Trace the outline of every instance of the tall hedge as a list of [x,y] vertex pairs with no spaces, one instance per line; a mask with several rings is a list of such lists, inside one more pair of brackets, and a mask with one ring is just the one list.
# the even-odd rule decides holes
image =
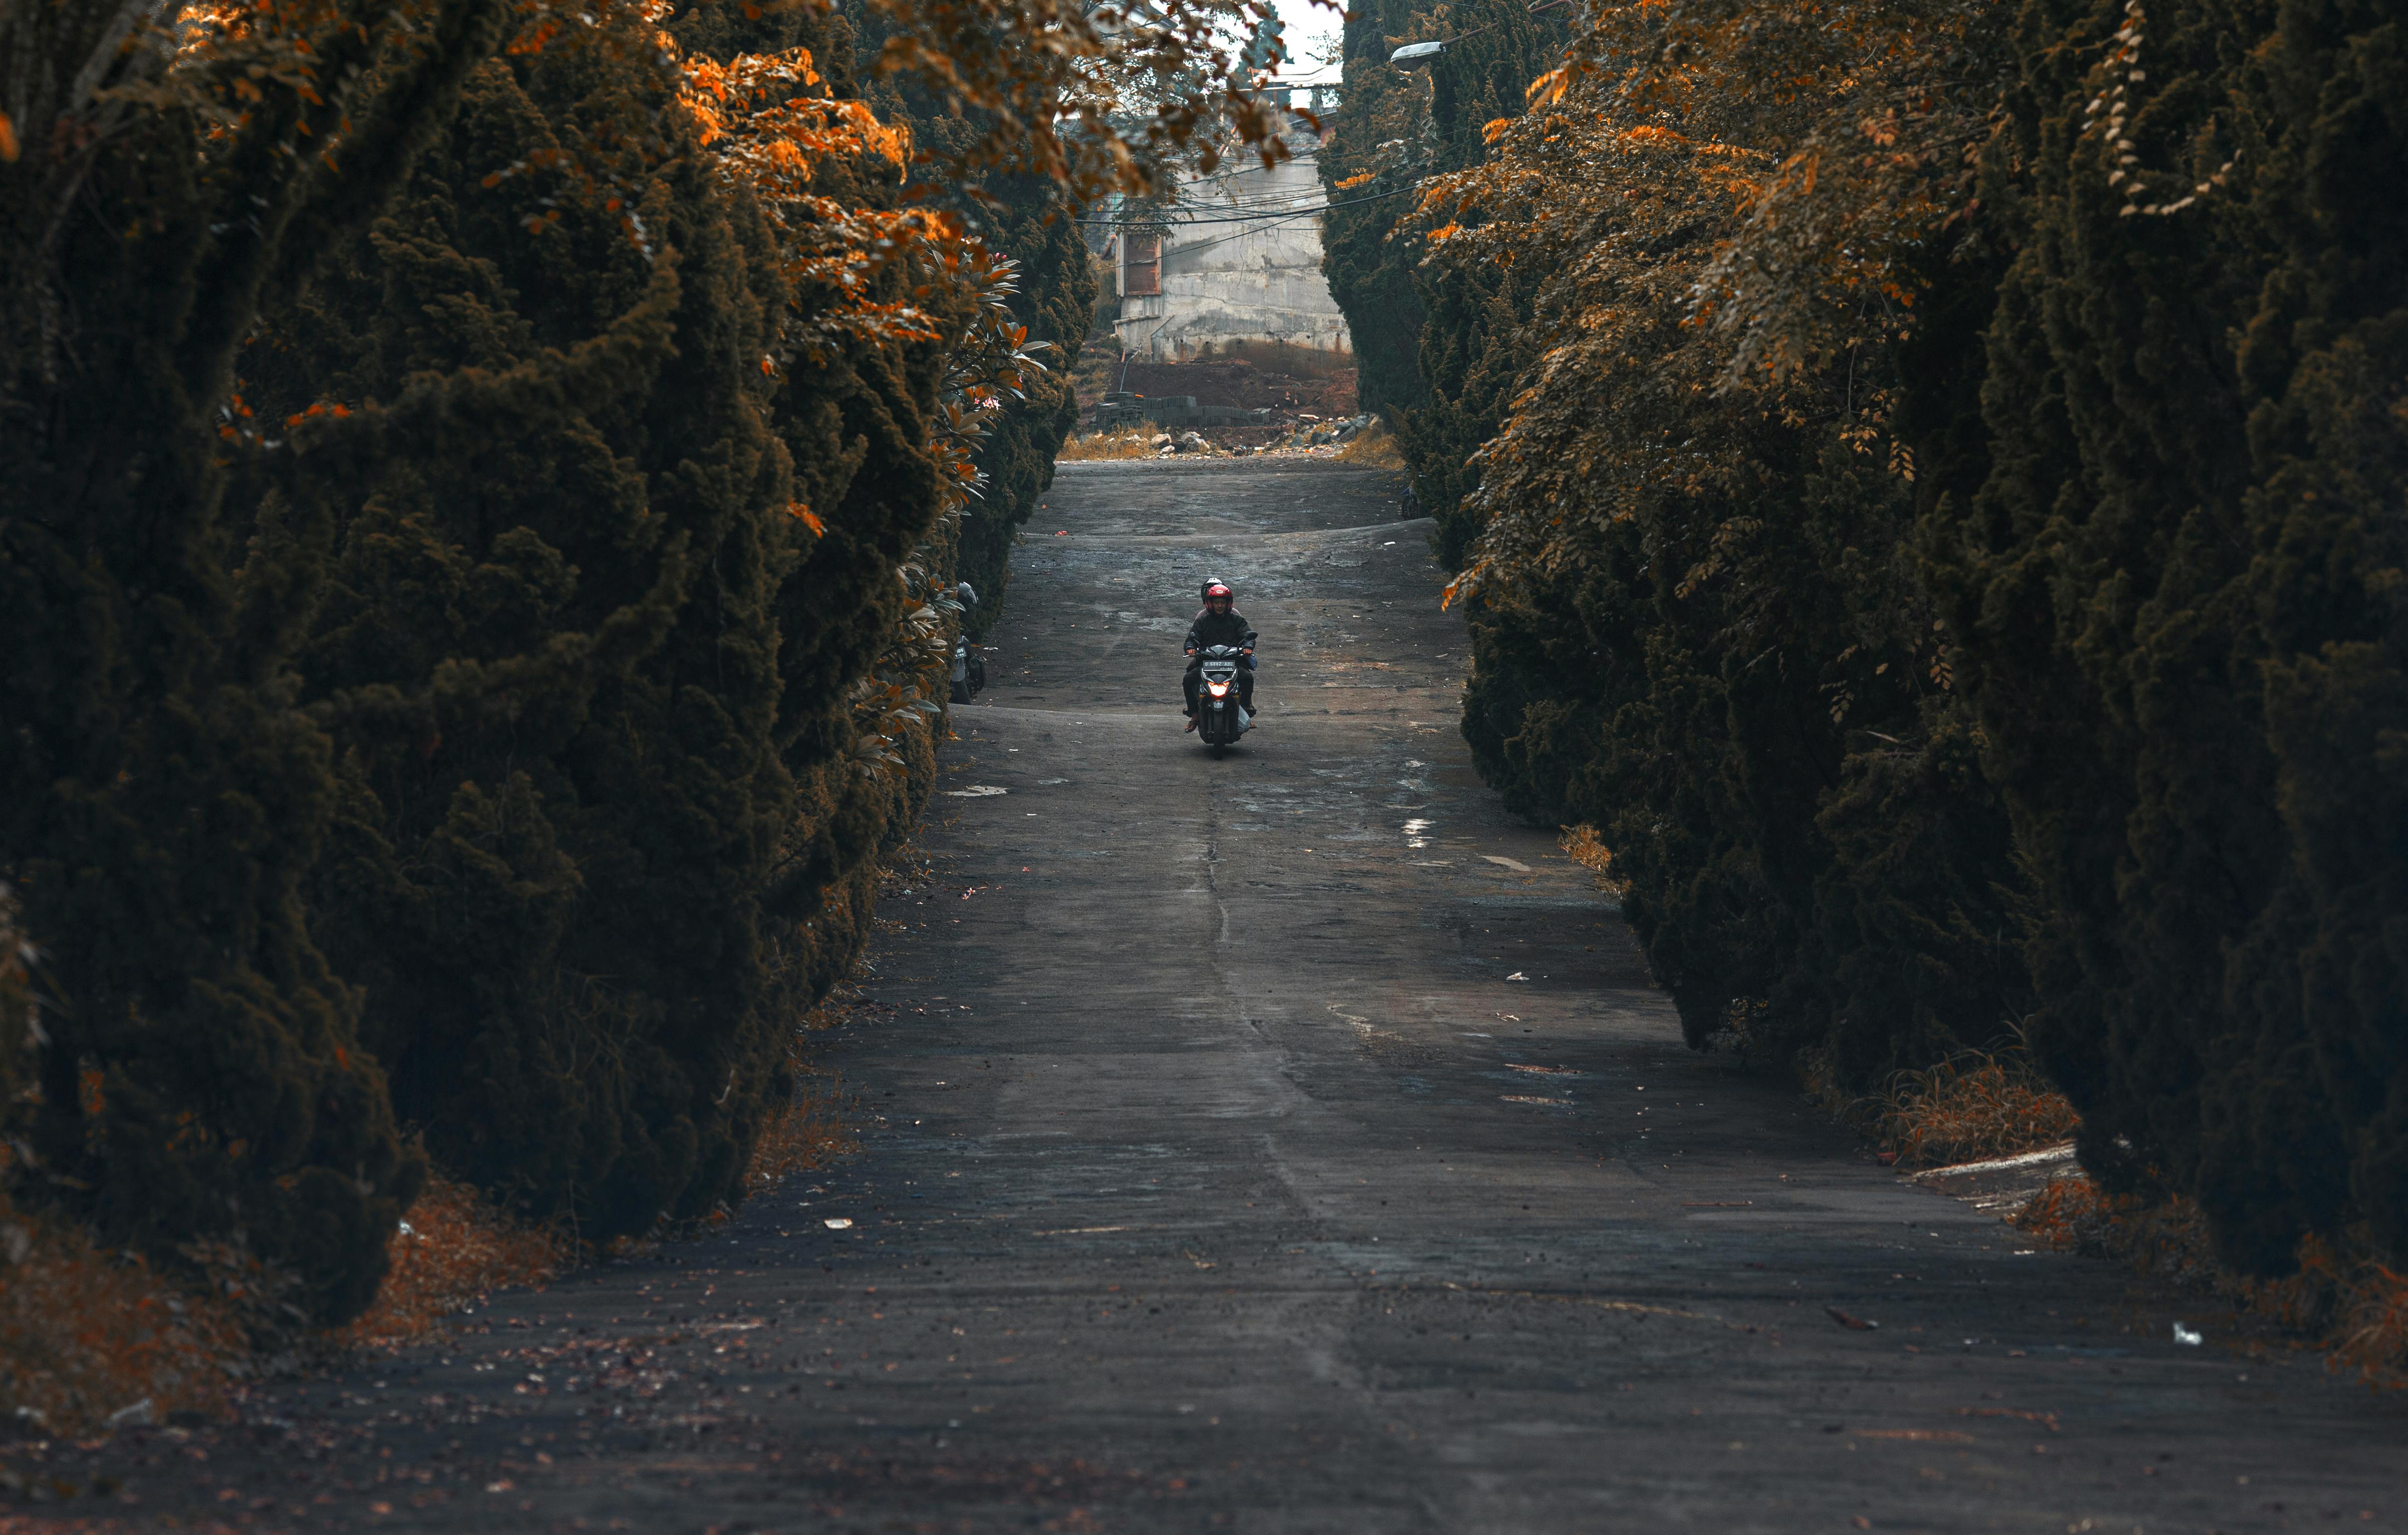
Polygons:
[[[8,1195],[59,1204],[160,1259],[216,1261],[226,1247],[299,1276],[321,1320],[355,1314],[374,1293],[395,1219],[436,1159],[597,1240],[733,1198],[754,1140],[785,1094],[793,1030],[868,934],[878,863],[931,789],[958,569],[994,566],[1047,472],[1067,386],[1026,378],[988,250],[909,203],[1000,165],[1087,192],[1181,141],[1198,114],[1175,91],[1128,141],[1056,128],[1064,89],[1096,62],[1160,74],[1260,134],[1211,10],[1181,5],[1103,40],[1075,9],[1010,8],[967,31],[890,15],[900,63],[981,127],[930,158],[860,100],[852,28],[861,8],[413,6],[369,0],[151,18],[89,0],[0,11],[0,253],[22,301],[0,311],[0,873],[61,991],[20,1094],[29,1019],[7,1019]],[[1026,191],[998,218],[1032,330],[1076,345],[1092,280],[1051,191]],[[994,516],[965,530],[959,510],[982,445]]]
[[[867,345],[768,370],[790,304],[806,320],[838,295],[792,291],[760,209],[703,149],[638,48],[601,42],[489,61],[394,208],[256,346],[255,388],[281,412],[309,401],[406,402],[421,377],[486,378],[478,413],[419,412],[372,458],[326,464],[308,483],[338,530],[325,595],[298,662],[337,746],[344,801],[309,892],[326,952],[366,996],[365,1040],[390,1065],[394,1102],[441,1164],[599,1238],[703,1212],[736,1194],[753,1139],[791,1089],[781,1044],[862,938],[867,907],[853,885],[926,782],[924,762],[899,787],[859,769],[853,689],[883,647],[906,597],[893,574],[932,528],[940,490],[925,443],[940,348],[929,344],[901,364]],[[633,199],[642,239],[615,206],[538,167],[592,121],[657,120],[672,136]],[[751,24],[710,12],[685,27],[687,47],[767,51],[801,41],[841,90],[850,52],[841,20]],[[824,194],[868,202],[895,192],[832,166],[819,179]],[[533,233],[527,211],[550,201],[562,214]],[[813,507],[823,536],[790,509]]]
[[1034,381],[1025,398],[1012,402],[982,444],[977,459],[984,479],[980,497],[967,509],[960,532],[958,571],[979,593],[979,604],[967,620],[971,629],[986,630],[999,618],[1009,587],[1009,557],[1016,531],[1027,523],[1053,480],[1055,456],[1076,423],[1079,406],[1070,378],[1089,330],[1098,291],[1095,269],[1073,218],[1077,208],[1053,188],[1024,182],[1001,190],[1001,206],[982,210],[989,239],[1019,265],[1019,291],[1010,302],[1016,320],[1027,327],[1032,339],[1051,344],[1041,358],[1048,373]]
[[[919,193],[933,196],[1015,266],[1015,290],[1009,301],[1014,322],[1025,328],[1044,371],[1031,376],[1018,397],[1006,397],[988,423],[975,458],[982,481],[960,519],[952,574],[974,586],[979,604],[964,619],[965,628],[984,632],[1001,617],[1010,580],[1009,555],[1018,530],[1028,522],[1053,478],[1056,453],[1076,424],[1079,406],[1070,377],[1093,326],[1097,298],[1097,277],[1078,222],[1079,204],[1051,181],[1021,175],[998,174],[982,178],[974,197],[966,187],[923,186]],[[879,107],[910,125],[915,140],[935,154],[960,153],[985,129],[983,118],[947,110],[910,80],[881,82]],[[864,47],[883,42],[886,22],[864,18]]]
[[[1522,5],[1498,3],[1465,7],[1388,0],[1350,13],[1343,36],[1344,70],[1340,107],[1319,163],[1331,202],[1349,204],[1326,215],[1324,269],[1354,338],[1361,403],[1395,423],[1420,501],[1440,522],[1436,549],[1447,569],[1458,568],[1479,525],[1461,506],[1478,479],[1468,460],[1499,426],[1534,352],[1524,329],[1536,296],[1537,271],[1498,264],[1426,266],[1412,192],[1418,178],[1456,171],[1484,158],[1487,124],[1522,114],[1526,87],[1553,64],[1570,32],[1561,13],[1534,17]],[[1410,66],[1389,64],[1388,54],[1406,42],[1454,38],[1437,57]]]
[[2258,6],[2031,4],[2020,15],[2011,144],[1995,154],[1986,190],[2017,240],[1978,359],[1985,454],[1975,489],[1938,498],[1928,515],[1928,574],[1967,661],[1960,672],[2042,900],[2030,946],[2044,999],[2033,1036],[2085,1116],[2085,1161],[2121,1187],[2196,1194],[2229,1261],[2260,1272],[2287,1266],[2301,1234],[2364,1223],[2389,1252],[2408,1252],[2408,683],[2401,501],[2408,457],[2408,221],[2394,190],[2408,168],[2408,68],[2392,7],[2310,2]]
[[[1812,374],[1782,387],[1713,391],[1719,351],[1682,320],[1729,204],[1675,143],[1627,154],[1605,199],[1566,194],[1582,214],[1543,231],[1517,225],[1487,246],[1444,242],[1430,265],[1469,264],[1515,249],[1514,266],[1546,272],[1531,324],[1561,339],[1548,372],[1489,457],[1476,506],[1491,517],[1490,569],[1469,613],[1475,654],[1462,726],[1482,773],[1513,810],[1551,823],[1588,822],[1604,835],[1624,909],[1695,1045],[1728,1033],[1774,1057],[1827,1050],[1839,1075],[1855,1084],[1997,1039],[2029,1000],[2008,904],[2014,879],[2003,815],[1983,786],[1967,722],[1934,671],[1933,604],[1916,589],[1906,537],[1914,508],[1909,483],[1851,442],[1844,375]],[[1517,557],[1498,543],[1515,527],[1540,528],[1542,547]],[[1573,165],[1597,149],[1573,140],[1559,151]]]
[[[2019,1035],[2084,1115],[2083,1160],[2114,1188],[2196,1198],[2228,1262],[2258,1272],[2288,1268],[2310,1234],[2408,1254],[2408,662],[2401,572],[2408,548],[2408,247],[2396,186],[2408,167],[2408,88],[2395,15],[2371,3],[2030,0],[2018,10],[1849,8],[1827,27],[1768,6],[1603,13],[1556,107],[1500,134],[1492,162],[1437,189],[1458,219],[1426,270],[1539,266],[1529,331],[1545,354],[1479,462],[1468,734],[1484,772],[1525,812],[1599,826],[1630,916],[1694,1042],[1726,1027],[1785,1053],[1814,1053],[1857,1089],[1957,1047]],[[1754,87],[1813,70],[1828,89],[1789,94]]]
[[[14,293],[0,342],[0,860],[62,1005],[46,1014],[38,1109],[16,1172],[22,1196],[54,1201],[168,1264],[194,1241],[230,1245],[298,1274],[318,1315],[339,1319],[365,1305],[383,1270],[385,1240],[423,1171],[399,1141],[379,1063],[359,1043],[357,991],[332,972],[308,930],[304,887],[341,803],[329,736],[297,702],[290,657],[327,530],[304,515],[276,547],[246,548],[232,507],[219,406],[231,396],[237,348],[261,313],[306,282],[318,252],[351,236],[390,193],[497,34],[500,7],[464,0],[401,21],[372,6],[314,37],[321,91],[253,90],[249,113],[208,134],[214,89],[292,39],[268,17],[240,45],[170,78],[154,48],[110,45],[108,7],[57,5],[9,13],[10,105],[36,104],[0,169],[0,247]],[[157,99],[127,112],[73,92],[92,58],[109,60],[102,83]],[[293,150],[340,135],[340,161]]]

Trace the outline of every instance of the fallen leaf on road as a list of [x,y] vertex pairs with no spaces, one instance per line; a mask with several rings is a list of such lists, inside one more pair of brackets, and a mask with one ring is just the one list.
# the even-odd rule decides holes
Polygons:
[[1627,1314],[1667,1316],[1698,1320],[1720,1320],[1709,1314],[1667,1308],[1632,1301],[1529,1290],[1511,1290],[1469,1286],[1451,1281],[1440,1280],[1442,1288],[1469,1295],[1483,1295],[1575,1305]]
[[1527,981],[1526,974],[1517,971],[1505,977],[1505,981],[1513,982]]
[[2192,1329],[2176,1320],[2172,1325],[2173,1340],[2179,1344],[2199,1346],[2203,1341],[2203,1332]]
[[1826,1306],[1827,1314],[1842,1326],[1853,1330],[1871,1330],[1879,1329],[1878,1322],[1855,1316],[1835,1306]]
[[824,1220],[824,1225],[830,1229],[846,1229],[851,1228],[853,1223],[849,1217],[830,1217]]
[[1894,1429],[1861,1429],[1856,1431],[1856,1437],[1866,1439],[1885,1439],[1918,1442],[1954,1443],[1974,1443],[1974,1436],[1961,1431],[1923,1428],[1898,1428]]
[[1481,855],[1485,860],[1519,873],[1528,874],[1533,872],[1529,866],[1514,859],[1498,855]]
[[1998,1408],[1959,1408],[1956,1415],[1966,1416],[2014,1418],[2040,1423],[2053,1432],[2058,1431],[2058,1420],[2055,1413]]
[[1010,791],[1004,787],[972,784],[960,790],[945,791],[948,797],[989,797],[1005,795]]

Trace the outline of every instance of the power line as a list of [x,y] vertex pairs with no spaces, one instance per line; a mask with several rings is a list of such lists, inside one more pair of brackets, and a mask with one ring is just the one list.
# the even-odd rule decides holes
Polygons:
[[1226,217],[1193,219],[1151,220],[1122,218],[1114,219],[1081,219],[1073,221],[1082,224],[1125,228],[1137,224],[1160,222],[1169,229],[1206,224],[1263,221],[1319,213],[1343,207],[1383,200],[1416,190],[1409,186],[1391,191],[1282,213],[1243,214]]

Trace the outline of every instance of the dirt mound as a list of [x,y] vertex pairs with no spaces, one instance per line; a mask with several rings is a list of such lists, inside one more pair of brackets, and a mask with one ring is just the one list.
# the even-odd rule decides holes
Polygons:
[[[1115,368],[1107,388],[1126,390],[1147,397],[1193,396],[1199,405],[1222,405],[1248,409],[1268,408],[1286,414],[1310,414],[1327,419],[1355,413],[1355,371],[1350,367],[1322,375],[1272,371],[1245,359],[1213,359],[1177,362],[1130,362],[1123,383],[1120,370]],[[1096,403],[1082,388],[1081,404],[1083,414]]]

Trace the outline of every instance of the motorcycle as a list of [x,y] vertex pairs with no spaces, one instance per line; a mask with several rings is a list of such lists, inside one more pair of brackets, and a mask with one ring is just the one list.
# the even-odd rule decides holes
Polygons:
[[1251,717],[1241,704],[1239,674],[1243,662],[1241,649],[1231,646],[1211,646],[1198,652],[1199,671],[1198,702],[1198,735],[1218,758],[1251,727]]

